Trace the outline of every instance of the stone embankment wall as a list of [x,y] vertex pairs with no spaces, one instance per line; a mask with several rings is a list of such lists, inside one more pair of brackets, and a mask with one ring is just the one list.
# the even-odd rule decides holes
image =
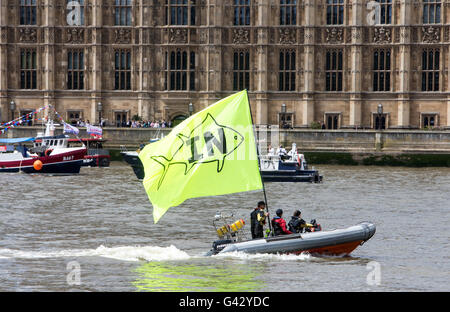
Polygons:
[[[277,132],[259,132],[260,136],[267,138],[267,144],[282,145],[289,149],[292,143],[296,143],[299,150],[304,153],[310,164],[383,165],[432,166],[450,166],[450,131],[389,130],[382,131],[366,130],[322,130],[297,129],[293,130],[281,130]],[[170,129],[126,128],[103,128],[104,137],[107,141],[104,147],[111,150],[113,156],[117,155],[122,146],[129,150],[137,149],[141,143],[146,143],[151,139],[168,133]],[[35,136],[38,131],[43,131],[43,127],[19,127],[10,130],[1,137],[22,137]],[[81,127],[80,136],[87,137],[85,129]],[[62,134],[62,128],[58,126],[55,134]]]

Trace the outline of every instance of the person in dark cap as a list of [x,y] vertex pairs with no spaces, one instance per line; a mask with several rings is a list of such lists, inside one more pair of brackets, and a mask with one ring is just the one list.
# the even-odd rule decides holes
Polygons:
[[251,219],[251,229],[252,239],[261,238],[265,237],[264,236],[263,227],[264,226],[266,222],[266,218],[269,214],[264,211],[266,205],[264,201],[259,201],[261,202],[258,202],[257,208],[254,209],[250,215]]
[[302,233],[304,229],[305,228],[309,228],[314,226],[311,224],[306,223],[301,217],[301,212],[298,210],[296,210],[293,215],[290,221],[289,220],[288,226],[289,230],[294,233]]
[[276,212],[276,216],[272,219],[272,225],[274,233],[275,236],[279,235],[292,234],[294,234],[286,228],[286,222],[282,217],[283,211],[282,209],[278,209]]

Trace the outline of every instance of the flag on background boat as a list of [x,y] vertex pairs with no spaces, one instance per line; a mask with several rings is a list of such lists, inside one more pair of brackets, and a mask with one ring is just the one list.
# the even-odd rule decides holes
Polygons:
[[86,127],[87,131],[87,133],[93,135],[102,136],[102,128],[94,126],[88,124]]
[[192,198],[221,195],[262,189],[262,182],[258,165],[258,160],[251,114],[248,100],[247,91],[242,91],[217,102],[187,119],[174,128],[167,136],[157,142],[148,144],[140,153],[139,157],[144,166],[145,174],[143,184],[153,208],[153,216],[155,224],[165,214],[170,207],[178,206],[186,200]]
[[64,123],[64,133],[68,133],[76,135],[80,134],[79,133],[79,129],[77,129],[77,128],[66,123]]

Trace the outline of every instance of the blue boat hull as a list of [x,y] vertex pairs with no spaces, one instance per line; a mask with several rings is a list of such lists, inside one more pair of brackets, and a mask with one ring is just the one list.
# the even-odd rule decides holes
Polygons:
[[6,172],[15,173],[21,171],[25,173],[39,173],[62,174],[79,174],[80,170],[83,160],[75,160],[77,161],[56,163],[44,164],[41,170],[35,170],[33,166],[22,167],[20,168],[0,168],[0,173],[3,172],[8,173]]

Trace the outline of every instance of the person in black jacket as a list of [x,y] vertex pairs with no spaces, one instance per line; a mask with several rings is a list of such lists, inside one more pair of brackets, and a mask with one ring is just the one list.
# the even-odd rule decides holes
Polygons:
[[302,233],[305,227],[306,228],[313,227],[313,225],[311,224],[306,223],[301,217],[301,212],[298,210],[296,210],[293,215],[291,219],[288,224],[289,230],[294,233]]
[[264,211],[266,205],[264,201],[260,201],[258,204],[257,208],[254,209],[250,215],[251,219],[251,229],[252,239],[258,238],[262,238],[264,237],[263,228],[266,222],[266,218],[269,214]]

